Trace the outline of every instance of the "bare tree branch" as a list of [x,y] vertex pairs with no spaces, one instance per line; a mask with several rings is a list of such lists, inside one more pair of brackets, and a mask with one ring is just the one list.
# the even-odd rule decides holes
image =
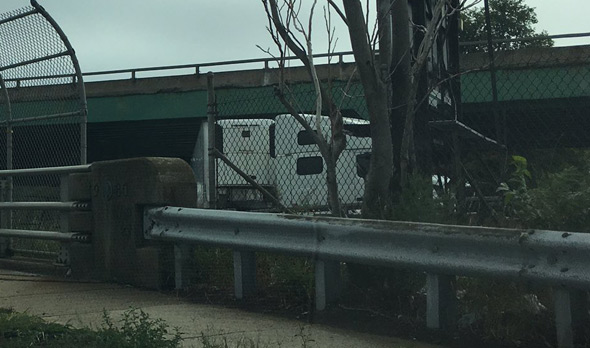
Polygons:
[[[339,157],[346,146],[346,138],[343,132],[343,122],[340,110],[334,103],[330,90],[326,90],[319,79],[313,60],[312,36],[314,11],[318,0],[314,0],[308,20],[307,26],[304,26],[299,17],[301,7],[301,3],[293,0],[282,0],[282,6],[279,7],[277,0],[262,0],[267,10],[267,16],[273,28],[272,32],[276,32],[276,41],[284,43],[305,66],[312,81],[316,92],[316,104],[315,131],[284,93],[288,88],[285,83],[284,74],[284,66],[285,57],[281,57],[280,72],[281,76],[277,90],[277,97],[288,111],[314,139],[326,164],[326,179],[328,190],[328,200],[332,213],[337,216],[343,215],[338,194],[338,184],[336,176],[336,164]],[[329,141],[323,136],[321,122],[323,109],[328,109],[331,128],[331,137]],[[330,25],[327,24],[330,46],[334,35],[330,31]],[[298,40],[297,36],[303,37],[305,44]]]
[[[380,68],[384,71],[388,71],[392,58],[392,43],[393,39],[392,24],[392,19],[390,13],[392,4],[392,0],[377,0],[377,5],[378,9],[377,14],[379,45],[379,54]],[[384,76],[389,76],[386,72]]]
[[328,3],[331,8],[333,8],[340,17],[345,24],[348,25],[348,22],[346,17],[340,8],[335,4],[333,0],[328,0]]

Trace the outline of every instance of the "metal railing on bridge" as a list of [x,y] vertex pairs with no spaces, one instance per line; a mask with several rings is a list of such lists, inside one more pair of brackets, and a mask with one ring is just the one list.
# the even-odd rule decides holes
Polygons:
[[[178,70],[185,71],[191,70],[195,74],[202,74],[201,68],[210,68],[241,67],[255,64],[258,69],[262,65],[266,70],[276,63],[276,58],[272,57],[258,58],[221,61],[199,63],[132,68],[84,72],[81,76],[88,77],[123,75],[128,79],[136,79],[140,73],[146,73],[146,78],[162,72]],[[590,32],[584,33],[577,33],[550,35],[536,36],[532,38],[500,39],[495,39],[491,41],[494,43],[503,43],[527,41],[537,41],[543,39],[565,39],[586,38],[590,37]],[[338,63],[351,62],[353,54],[352,51],[337,52],[320,54],[313,54],[314,59],[334,58]],[[477,45],[485,45],[488,41],[478,41],[476,42],[465,42],[459,43],[463,47]],[[23,81],[34,80],[39,78],[33,77],[28,78],[8,79],[6,80],[20,84]],[[50,78],[72,78],[72,75],[62,74],[51,75]],[[291,61],[296,61],[299,59],[293,55],[285,59]]]
[[[10,238],[44,240],[65,243],[77,242],[84,243],[90,243],[90,234],[86,232],[71,231],[71,226],[67,223],[69,214],[73,212],[87,212],[91,210],[91,206],[88,200],[74,201],[70,198],[80,194],[70,192],[68,180],[71,174],[90,172],[90,165],[78,165],[74,166],[4,170],[0,171],[0,179],[2,179],[2,194],[3,202],[0,202],[0,211],[2,215],[0,221],[0,257],[14,252],[29,255],[44,254],[52,254],[43,251],[14,248]],[[60,201],[24,202],[12,202],[13,177],[33,177],[35,176],[59,176],[60,184]],[[14,223],[13,211],[54,211],[60,213],[60,231],[23,229],[18,223]],[[67,247],[63,247],[57,256],[57,263],[69,265]]]

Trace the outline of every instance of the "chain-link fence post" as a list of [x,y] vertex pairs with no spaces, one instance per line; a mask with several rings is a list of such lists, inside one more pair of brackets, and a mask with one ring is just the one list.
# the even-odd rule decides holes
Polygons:
[[[10,248],[10,238],[0,238],[0,258],[6,257],[8,256],[8,252]],[[0,214],[0,228],[5,229],[9,228],[9,217],[10,211],[3,210]],[[6,202],[7,190],[7,180],[0,180],[0,201]]]
[[213,152],[216,143],[215,136],[215,126],[217,111],[216,99],[215,94],[214,75],[211,71],[207,75],[207,92],[208,90],[207,99],[208,101],[207,118],[208,155],[208,168],[207,172],[208,178],[207,182],[208,196],[208,204],[210,209],[215,209],[217,200],[216,169],[216,158]]
[[[1,74],[0,77],[0,87],[2,90],[2,96],[4,100],[6,116],[6,169],[13,169],[13,149],[12,110],[8,93],[5,82]],[[1,187],[0,200],[3,202],[12,202],[13,181],[12,177],[8,177],[1,182]],[[12,227],[12,211],[6,210],[1,213],[0,228],[4,228],[8,229]],[[0,257],[6,257],[11,247],[11,238],[2,238],[0,241]]]

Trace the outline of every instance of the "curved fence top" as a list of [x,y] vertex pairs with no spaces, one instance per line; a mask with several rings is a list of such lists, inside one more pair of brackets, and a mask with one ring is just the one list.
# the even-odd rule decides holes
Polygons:
[[[0,127],[7,129],[0,137],[0,165],[2,169],[25,168],[82,164],[86,162],[86,118],[87,110],[85,93],[82,75],[75,53],[65,34],[49,14],[35,0],[31,0],[31,6],[0,14]],[[45,155],[51,152],[55,156],[38,156],[39,149],[44,149]]]

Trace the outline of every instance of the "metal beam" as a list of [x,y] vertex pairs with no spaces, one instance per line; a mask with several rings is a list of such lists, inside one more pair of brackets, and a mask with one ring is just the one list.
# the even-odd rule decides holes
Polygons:
[[86,202],[0,202],[0,210],[41,210],[64,211],[86,211],[90,210],[90,203]]
[[407,268],[435,274],[444,274],[515,279],[580,288],[590,289],[590,234],[535,230],[522,230],[367,220],[328,218],[273,214],[218,211],[172,207],[145,209],[144,232],[146,238],[177,243],[200,244],[227,247],[235,250],[272,252],[316,258],[322,260],[344,261],[370,265]]
[[20,118],[12,119],[9,121],[0,121],[0,126],[8,125],[13,124],[17,124],[31,122],[42,121],[62,118],[73,117],[84,115],[85,111],[81,110],[78,111],[63,113],[47,115]]
[[27,176],[50,175],[61,175],[77,173],[81,173],[90,172],[90,165],[77,165],[75,166],[51,167],[38,168],[18,169],[4,170],[0,170],[0,177],[21,176]]
[[90,235],[86,234],[74,233],[68,233],[45,231],[26,230],[10,229],[0,229],[0,236],[4,237],[8,237],[29,239],[50,240],[64,242],[84,242],[82,243],[90,242]]

